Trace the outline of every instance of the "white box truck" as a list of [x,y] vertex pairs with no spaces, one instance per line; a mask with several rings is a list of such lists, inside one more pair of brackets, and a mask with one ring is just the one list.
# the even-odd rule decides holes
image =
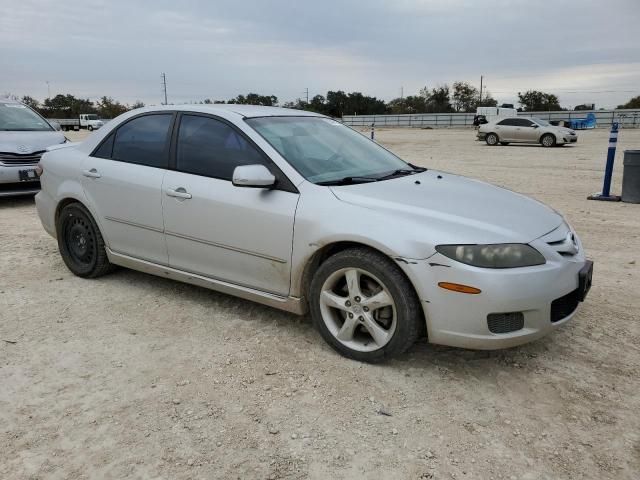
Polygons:
[[77,119],[49,119],[60,124],[62,130],[66,131],[71,130],[87,129],[90,131],[96,130],[103,126],[105,122],[98,118],[97,114],[80,114]]

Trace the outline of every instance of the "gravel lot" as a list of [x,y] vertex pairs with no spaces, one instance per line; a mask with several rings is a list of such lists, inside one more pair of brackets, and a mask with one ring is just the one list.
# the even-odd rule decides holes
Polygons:
[[[564,213],[579,233],[595,266],[594,287],[574,320],[551,336],[521,348],[488,353],[418,344],[402,359],[371,367],[335,355],[312,328],[309,320],[203,289],[123,269],[95,281],[73,277],[58,256],[56,242],[42,230],[31,199],[0,199],[0,479],[164,478],[169,479],[251,478],[542,479],[638,479],[640,462],[640,205],[586,201],[586,195],[600,190],[608,139],[607,130],[580,132],[578,145],[552,149],[530,146],[488,147],[476,141],[472,130],[403,130],[377,130],[377,139],[408,160],[418,164],[479,178],[538,198]],[[640,147],[640,130],[620,132],[614,192],[620,192],[623,149]]]

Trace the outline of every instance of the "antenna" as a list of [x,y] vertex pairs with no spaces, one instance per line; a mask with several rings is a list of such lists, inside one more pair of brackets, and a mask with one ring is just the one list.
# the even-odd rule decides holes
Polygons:
[[167,90],[166,79],[166,75],[163,71],[163,73],[161,73],[162,82],[162,86],[164,98],[164,105],[166,105],[168,104],[167,99]]

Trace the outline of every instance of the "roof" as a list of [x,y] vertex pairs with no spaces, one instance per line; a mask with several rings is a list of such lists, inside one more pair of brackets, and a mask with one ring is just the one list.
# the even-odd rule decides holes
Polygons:
[[272,116],[323,116],[314,112],[285,108],[253,105],[231,104],[184,104],[182,105],[173,105],[151,106],[139,109],[140,112],[145,111],[158,111],[163,110],[201,112],[214,114],[229,113],[236,114],[245,118]]

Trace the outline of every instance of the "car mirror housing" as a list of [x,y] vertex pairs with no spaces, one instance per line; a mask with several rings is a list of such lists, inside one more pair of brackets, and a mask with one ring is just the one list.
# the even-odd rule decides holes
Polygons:
[[274,186],[276,181],[275,176],[263,165],[255,164],[253,165],[249,165],[239,166],[234,169],[232,180],[233,185],[239,187],[262,188],[268,188]]

